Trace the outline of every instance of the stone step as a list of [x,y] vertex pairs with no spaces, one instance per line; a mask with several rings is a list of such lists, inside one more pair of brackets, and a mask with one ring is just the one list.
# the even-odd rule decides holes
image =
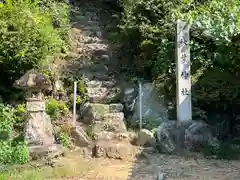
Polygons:
[[123,105],[121,103],[109,104],[93,103],[88,103],[84,105],[83,109],[85,109],[85,112],[92,114],[97,112],[103,114],[101,115],[108,113],[113,113],[122,112],[123,110]]
[[103,118],[102,121],[95,121],[94,124],[94,128],[93,132],[97,134],[102,133],[100,132],[105,131],[119,133],[123,133],[127,132],[127,129],[124,120],[124,113],[120,112],[121,113],[110,113],[104,114],[102,118]]
[[111,140],[123,141],[130,142],[130,138],[128,134],[128,132],[120,133],[106,131],[103,131],[99,132],[94,132],[94,139],[97,140],[104,140],[113,141]]
[[102,87],[111,88],[115,86],[116,85],[116,81],[111,80],[113,81],[102,81],[96,80],[92,80],[87,82],[86,81],[86,86],[92,88]]
[[120,90],[116,88],[109,89],[111,88],[102,87],[98,87],[94,88],[87,87],[87,94],[91,103],[110,103],[116,101],[117,101],[118,98],[119,100]]
[[90,67],[89,68],[90,71],[95,72],[104,73],[108,72],[108,66],[103,63],[98,63],[100,64],[95,64]]
[[91,103],[85,103],[81,108],[83,115],[83,123],[84,121],[87,125],[88,124],[95,121],[100,121],[104,120],[104,114],[111,113],[115,113],[124,111],[123,110],[123,105],[119,103],[117,104],[109,104]]
[[115,159],[128,160],[132,160],[135,155],[135,149],[131,144],[126,142],[110,141],[105,140],[101,140],[96,142],[92,152],[94,157],[106,157]]
[[89,67],[88,69],[86,64],[83,68],[82,66],[80,70],[79,69],[79,74],[80,74],[84,77],[90,81],[92,80],[105,81],[109,81],[113,78],[110,76],[109,76],[108,72],[93,72],[89,71]]
[[107,113],[103,115],[103,121],[108,121],[109,120],[119,122],[119,121],[123,121],[124,119],[124,113],[122,112],[117,112],[113,113]]

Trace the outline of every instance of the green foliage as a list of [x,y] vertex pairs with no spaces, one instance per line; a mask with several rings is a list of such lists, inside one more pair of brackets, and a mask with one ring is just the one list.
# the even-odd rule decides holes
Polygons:
[[2,141],[1,139],[0,144],[0,163],[7,164],[12,162],[12,150],[13,150],[9,141]]
[[51,100],[50,98],[46,104],[46,110],[47,114],[51,117],[52,120],[56,120],[59,119],[67,114],[69,111],[67,104],[65,102],[59,101],[55,99],[51,98]]
[[14,110],[13,114],[14,116],[14,129],[19,131],[20,132],[24,131],[23,130],[25,121],[27,117],[27,115],[25,104],[19,104]]
[[154,130],[153,129],[158,127],[159,126],[159,122],[158,122],[151,118],[143,118],[143,128],[150,130]]
[[71,143],[71,140],[69,136],[67,136],[69,135],[63,132],[59,132],[61,133],[58,133],[57,137],[57,141],[62,145],[65,147],[69,148]]
[[94,124],[90,124],[92,125],[88,125],[86,128],[86,130],[85,130],[87,135],[92,139],[94,139],[94,135],[95,137],[94,132]]
[[13,111],[11,107],[6,106],[2,104],[0,104],[0,139],[3,139],[4,140],[12,138],[13,127],[14,121]]
[[53,70],[50,68],[43,68],[39,70],[41,71],[40,72],[51,81],[51,83],[55,82],[57,80],[56,77],[57,77]]
[[68,95],[70,96],[69,106],[72,106],[74,97],[73,92],[73,88],[74,82],[78,81],[77,82],[77,92],[76,103],[77,105],[81,105],[83,103],[88,99],[86,86],[85,84],[84,77],[79,77],[78,75],[67,73],[64,77],[64,86],[66,87]]
[[29,158],[29,151],[27,146],[21,141],[17,141],[15,142],[13,138],[13,128],[15,124],[15,120],[18,122],[22,123],[22,118],[20,114],[24,112],[24,106],[20,105],[15,109],[11,108],[11,107],[0,104],[0,137],[1,135],[0,142],[0,163],[7,164],[22,164],[27,162]]
[[12,162],[16,164],[24,164],[29,161],[29,157],[30,155],[28,146],[24,143],[18,143],[17,145],[12,147]]
[[27,146],[23,143],[18,143],[17,145],[13,146],[11,143],[11,141],[0,141],[0,163],[5,164],[23,164],[29,161],[29,150]]
[[[168,100],[172,102],[174,107],[175,99],[175,66],[175,42],[176,20],[180,19],[188,21],[191,25],[191,70],[193,85],[193,105],[202,108],[203,110],[222,111],[229,110],[234,114],[239,114],[240,106],[239,102],[240,96],[239,83],[240,57],[240,48],[239,44],[240,40],[240,1],[234,0],[230,3],[226,0],[212,0],[208,1],[186,0],[167,1],[165,0],[154,0],[148,1],[138,0],[134,1],[130,0],[122,0],[121,5],[124,11],[119,29],[121,33],[118,40],[121,44],[120,50],[129,55],[128,67],[136,66],[138,71],[144,74],[147,68],[151,69],[151,75],[155,78],[161,79],[162,88],[168,97]],[[124,61],[123,63],[128,64]]]
[[[12,87],[13,82],[29,69],[36,68],[47,63],[53,59],[51,57],[61,52],[67,45],[69,24],[68,15],[68,8],[67,4],[56,1],[24,0],[6,0],[6,4],[0,3],[0,55],[1,85],[8,88],[1,89],[2,93],[8,94],[8,89]],[[58,26],[55,25],[57,21]]]

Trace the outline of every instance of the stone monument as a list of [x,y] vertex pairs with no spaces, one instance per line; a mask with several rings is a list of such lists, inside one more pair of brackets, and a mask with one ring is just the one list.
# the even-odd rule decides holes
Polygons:
[[53,129],[50,117],[46,114],[45,109],[45,104],[43,91],[48,89],[52,86],[50,80],[43,75],[34,70],[30,70],[18,80],[14,82],[14,87],[25,90],[27,94],[26,97],[26,110],[28,114],[25,125],[24,134],[25,142],[29,145],[31,156],[40,156],[49,154],[51,152],[55,152],[53,153],[59,152],[60,145],[55,144],[55,139],[53,133]]
[[180,121],[185,121],[192,120],[192,112],[191,91],[191,87],[190,60],[190,32],[189,34],[190,25],[185,22],[178,20],[177,23],[176,54],[176,66],[177,94],[177,119]]

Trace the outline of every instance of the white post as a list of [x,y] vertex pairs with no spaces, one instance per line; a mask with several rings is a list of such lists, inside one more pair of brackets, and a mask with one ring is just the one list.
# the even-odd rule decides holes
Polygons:
[[73,97],[74,95],[73,100],[73,124],[75,127],[76,123],[76,104],[77,90],[77,81],[75,81],[74,84],[74,93]]
[[139,125],[140,131],[142,128],[142,85],[140,81],[139,86],[139,121],[140,119]]
[[177,99],[177,118],[179,121],[192,120],[192,113],[191,92],[191,87],[190,60],[190,33],[189,35],[190,26],[185,22],[178,20],[177,23],[176,54],[176,77],[177,93],[176,91]]

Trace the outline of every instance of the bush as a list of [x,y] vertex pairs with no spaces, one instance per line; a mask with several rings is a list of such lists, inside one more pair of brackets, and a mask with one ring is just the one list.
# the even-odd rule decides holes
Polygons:
[[71,140],[69,136],[67,136],[69,135],[63,132],[59,132],[57,136],[57,140],[59,143],[65,147],[69,148],[71,144]]
[[11,107],[3,105],[4,104],[0,104],[0,140],[4,140],[11,139],[13,135],[13,123],[14,125],[13,109]]
[[23,164],[28,162],[29,160],[29,150],[27,146],[23,143],[18,143],[17,145],[13,146],[11,143],[11,141],[0,141],[0,163],[5,164]]
[[22,143],[21,143],[17,144],[18,145],[12,147],[12,162],[18,164],[24,164],[29,161],[30,153],[29,154],[29,149],[26,144]]
[[[0,137],[1,135],[0,142],[0,163],[7,164],[13,164],[17,163],[18,164],[22,164],[27,162],[29,158],[29,151],[27,146],[23,143],[23,139],[16,141],[13,136],[13,128],[15,123],[15,119],[14,119],[16,116],[15,112],[24,112],[21,110],[25,108],[20,108],[16,111],[12,108],[11,107],[0,104]],[[17,116],[16,120],[20,120],[21,123],[23,119],[20,118],[20,116]]]
[[[130,0],[121,0],[121,5],[123,8],[123,14],[119,30],[120,32],[119,41],[121,44],[120,50],[122,50],[124,55],[128,53],[128,62],[124,61],[123,63],[128,66],[131,72],[133,66],[137,67],[136,71],[153,79],[160,79],[163,84],[164,90],[169,101],[175,103],[176,92],[175,83],[175,70],[176,66],[175,61],[175,42],[176,20],[179,19],[185,20],[191,23],[191,70],[193,86],[192,90],[193,98],[193,106],[199,107],[208,112],[226,112],[230,114],[239,114],[240,106],[239,102],[240,96],[239,85],[240,55],[239,36],[240,32],[239,19],[239,6],[240,2],[237,0],[231,1],[231,5],[226,1],[211,0],[209,1],[184,1],[178,0],[174,1],[158,0],[147,1],[139,0],[134,1]],[[146,69],[150,69],[152,73],[146,74]],[[123,59],[127,59],[125,55]],[[222,14],[222,16],[217,15]]]
[[[69,24],[68,17],[68,8],[67,4],[56,1],[45,1],[45,2],[37,0],[32,1],[30,0],[6,0],[6,4],[0,3],[0,57],[1,85],[8,88],[3,88],[0,90],[8,96],[11,90],[13,82],[27,71],[33,68],[38,68],[52,60],[51,57],[61,52],[63,48],[67,46]],[[53,25],[57,20],[58,26]]]
[[51,100],[50,98],[46,104],[46,110],[47,114],[51,117],[52,120],[56,120],[59,119],[67,114],[69,110],[68,107],[65,102],[59,101],[55,99],[51,98]]
[[17,106],[14,110],[14,129],[18,131],[18,132],[22,132],[24,128],[24,124],[27,117],[27,113],[25,108],[25,104],[21,104]]
[[0,163],[5,164],[13,163],[12,162],[12,156],[13,148],[11,147],[11,143],[8,141],[2,141],[1,139],[0,144]]

